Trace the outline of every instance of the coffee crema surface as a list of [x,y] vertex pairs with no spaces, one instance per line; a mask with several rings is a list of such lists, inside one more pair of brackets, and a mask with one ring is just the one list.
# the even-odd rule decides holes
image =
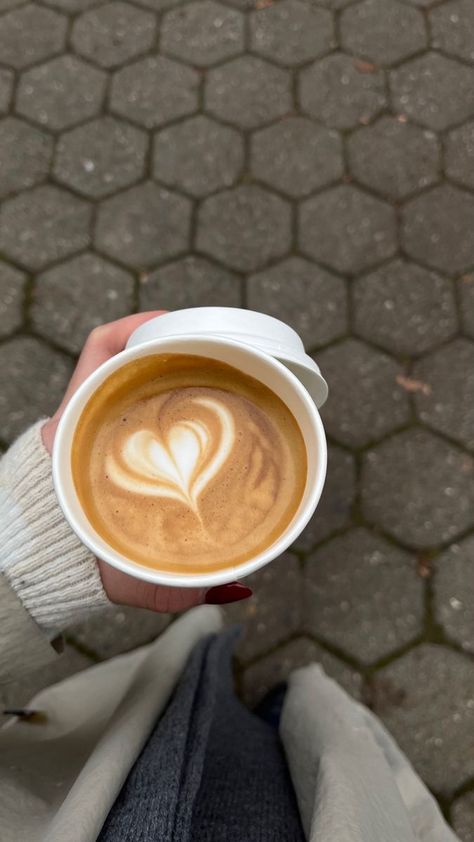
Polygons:
[[284,532],[298,508],[306,485],[306,449],[301,431],[291,411],[267,386],[226,364],[199,356],[179,354],[154,354],[130,362],[112,374],[90,398],[77,424],[72,447],[72,475],[80,503],[93,528],[110,546],[137,563],[168,572],[193,573],[213,571],[242,563],[267,548]]

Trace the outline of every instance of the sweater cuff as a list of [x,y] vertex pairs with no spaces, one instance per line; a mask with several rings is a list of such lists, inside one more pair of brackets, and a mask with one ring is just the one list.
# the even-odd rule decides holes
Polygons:
[[0,552],[0,569],[32,617],[45,632],[54,633],[79,620],[90,611],[110,604],[103,587],[95,558],[74,533],[64,517],[56,496],[52,480],[51,459],[42,441],[41,431],[45,418],[24,432],[10,448],[0,462],[0,522],[2,529]]

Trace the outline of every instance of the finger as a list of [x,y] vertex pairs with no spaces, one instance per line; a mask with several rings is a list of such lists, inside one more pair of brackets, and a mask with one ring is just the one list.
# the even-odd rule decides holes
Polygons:
[[234,602],[250,597],[252,593],[251,589],[238,582],[233,582],[207,590],[203,588],[179,588],[156,585],[138,579],[122,572],[98,559],[98,564],[103,585],[110,600],[115,603],[140,607],[159,612],[170,613],[178,613],[205,602],[209,604],[222,604]]
[[157,585],[143,581],[120,571],[98,559],[98,564],[103,585],[109,599],[114,603],[140,607],[159,612],[174,613],[184,611],[196,605],[203,603],[205,596],[205,589],[197,588],[174,588]]
[[53,418],[59,417],[72,396],[82,383],[92,373],[102,364],[125,348],[126,343],[133,332],[140,326],[151,319],[164,314],[166,310],[157,310],[134,314],[100,326],[91,332],[85,344],[62,401]]
[[252,597],[252,590],[239,582],[232,582],[207,590],[203,589],[171,588],[145,584],[147,588],[146,596],[151,610],[169,613],[175,613],[185,611],[192,607],[203,603],[217,605],[228,604]]
[[205,595],[205,603],[217,605],[222,604],[227,604],[243,600],[251,597],[253,593],[250,588],[237,581],[210,588]]
[[138,604],[153,611],[163,613],[178,613],[186,611],[204,602],[205,594],[205,589],[183,588],[175,588],[156,585],[149,583],[142,583],[142,587],[140,591]]
[[175,588],[153,585],[149,583],[141,582],[141,588],[137,591],[138,605],[155,611],[167,613],[176,613],[185,611],[203,603],[217,605],[228,604],[252,597],[252,590],[239,582],[232,582],[207,590],[203,589]]
[[102,324],[92,331],[89,337],[91,347],[100,347],[112,356],[122,350],[125,346],[132,332],[141,325],[152,318],[159,316],[166,312],[165,310],[159,310],[155,311],[151,311],[136,313],[108,323]]

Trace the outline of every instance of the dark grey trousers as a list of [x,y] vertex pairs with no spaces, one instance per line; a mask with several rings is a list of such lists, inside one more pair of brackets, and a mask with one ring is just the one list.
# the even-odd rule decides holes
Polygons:
[[305,842],[296,801],[277,731],[241,704],[235,697],[230,664],[236,629],[202,641],[194,650],[172,699],[132,769],[98,837],[101,842],[238,842]]

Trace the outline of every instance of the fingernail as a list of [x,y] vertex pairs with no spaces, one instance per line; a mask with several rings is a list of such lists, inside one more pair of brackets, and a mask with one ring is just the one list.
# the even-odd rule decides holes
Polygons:
[[211,588],[206,594],[205,599],[205,603],[210,604],[225,604],[239,601],[251,597],[253,592],[250,588],[238,582],[231,583]]

